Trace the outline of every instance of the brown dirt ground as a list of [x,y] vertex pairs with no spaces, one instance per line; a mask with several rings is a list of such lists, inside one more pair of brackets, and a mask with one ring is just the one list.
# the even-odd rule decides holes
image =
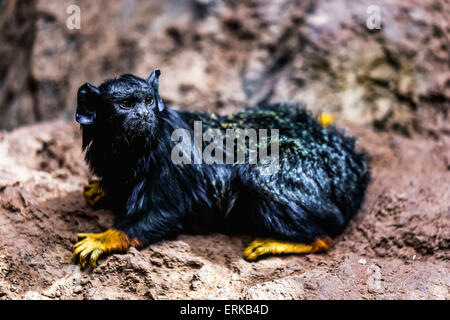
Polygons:
[[328,253],[303,256],[278,256],[247,263],[242,257],[242,253],[250,238],[217,234],[202,236],[180,235],[176,240],[159,243],[140,251],[131,248],[127,254],[116,254],[101,260],[96,270],[82,270],[71,262],[71,248],[78,232],[99,232],[111,226],[113,217],[111,212],[93,210],[86,205],[82,195],[82,188],[88,179],[88,171],[82,159],[78,126],[70,122],[56,121],[23,127],[9,133],[0,132],[0,299],[276,299],[450,299],[449,286],[450,142],[449,128],[436,126],[432,136],[414,134],[410,137],[392,133],[378,132],[366,127],[349,126],[349,134],[358,134],[358,147],[371,155],[372,179],[363,208]]

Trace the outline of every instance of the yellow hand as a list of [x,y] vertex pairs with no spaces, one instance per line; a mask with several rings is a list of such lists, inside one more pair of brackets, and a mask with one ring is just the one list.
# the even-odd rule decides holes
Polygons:
[[103,255],[115,252],[126,252],[133,243],[125,233],[115,229],[109,229],[103,233],[80,233],[77,235],[79,239],[83,239],[75,244],[73,248],[73,259],[75,263],[79,260],[81,267],[84,268],[88,262],[94,268],[99,257]]
[[105,189],[103,189],[98,180],[90,180],[88,185],[84,186],[84,190],[83,194],[88,204],[93,207],[96,207],[102,199],[106,196],[106,192]]

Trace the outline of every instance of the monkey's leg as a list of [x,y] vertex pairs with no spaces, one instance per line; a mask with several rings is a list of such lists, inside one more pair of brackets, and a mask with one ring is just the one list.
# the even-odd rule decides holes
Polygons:
[[102,233],[80,233],[77,235],[80,241],[75,244],[73,248],[73,259],[76,264],[78,259],[81,266],[83,269],[88,261],[92,268],[96,266],[97,259],[102,255],[113,253],[125,252],[132,246],[139,248],[143,245],[141,241],[135,238],[130,238],[123,232],[112,228]]
[[252,242],[244,251],[243,256],[248,260],[254,260],[264,255],[273,254],[305,254],[318,252],[327,251],[332,247],[332,242],[331,238],[327,237],[322,237],[324,238],[319,238],[310,244],[296,243],[275,240],[273,239],[257,239]]
[[106,196],[107,194],[104,188],[103,188],[98,180],[90,180],[88,185],[84,186],[84,190],[83,194],[88,204],[92,207],[97,207]]

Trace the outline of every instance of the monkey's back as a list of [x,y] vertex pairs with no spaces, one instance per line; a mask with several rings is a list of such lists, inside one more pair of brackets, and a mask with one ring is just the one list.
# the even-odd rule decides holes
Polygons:
[[248,165],[248,164],[234,166],[236,180],[233,184],[234,192],[239,194],[230,213],[226,215],[223,229],[229,232],[250,233],[256,236],[268,236],[301,241],[313,241],[317,236],[326,235],[334,236],[341,233],[348,221],[360,208],[370,176],[365,155],[356,152],[354,146],[355,138],[346,136],[334,127],[323,128],[302,106],[289,103],[250,108],[233,115],[211,115],[203,113],[191,113],[187,117],[193,120],[202,120],[204,128],[238,129],[279,129],[279,170],[273,174],[263,174],[261,170],[265,164]]

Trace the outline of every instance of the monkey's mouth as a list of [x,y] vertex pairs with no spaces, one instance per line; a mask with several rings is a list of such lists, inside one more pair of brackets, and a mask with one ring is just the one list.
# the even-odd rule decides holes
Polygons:
[[153,119],[144,119],[138,118],[140,119],[132,119],[127,121],[124,125],[124,130],[128,138],[132,140],[135,138],[144,137],[148,136],[153,134],[155,128],[155,124]]

